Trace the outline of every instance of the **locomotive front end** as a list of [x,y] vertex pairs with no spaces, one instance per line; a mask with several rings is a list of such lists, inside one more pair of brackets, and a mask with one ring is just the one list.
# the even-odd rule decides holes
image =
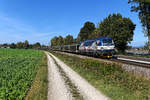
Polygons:
[[102,37],[104,38],[97,39],[97,51],[98,55],[99,55],[104,58],[112,58],[115,53],[115,49],[114,51],[115,46],[113,41],[111,37]]

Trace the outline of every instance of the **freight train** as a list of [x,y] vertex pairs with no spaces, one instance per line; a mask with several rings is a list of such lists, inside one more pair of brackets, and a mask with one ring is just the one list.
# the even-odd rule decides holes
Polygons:
[[116,53],[115,49],[115,45],[111,37],[99,37],[101,38],[97,38],[92,40],[86,40],[86,41],[79,43],[81,44],[66,45],[56,46],[52,46],[51,49],[55,51],[60,51],[74,53],[86,55],[99,57],[106,58],[112,58]]

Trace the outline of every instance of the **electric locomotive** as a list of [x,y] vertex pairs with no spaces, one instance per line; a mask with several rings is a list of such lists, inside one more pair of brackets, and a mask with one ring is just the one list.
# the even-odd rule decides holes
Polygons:
[[93,40],[87,40],[82,43],[79,47],[80,54],[81,53],[83,53],[89,55],[97,56],[105,58],[112,58],[112,57],[115,53],[115,48],[114,50],[115,46],[114,43],[111,37],[100,37],[102,38],[98,38]]

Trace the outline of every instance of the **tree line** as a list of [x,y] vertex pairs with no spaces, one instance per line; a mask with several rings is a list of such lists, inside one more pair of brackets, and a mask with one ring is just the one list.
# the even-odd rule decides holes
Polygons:
[[29,44],[28,40],[23,41],[25,42],[20,42],[8,44],[6,43],[0,45],[1,48],[6,48],[19,49],[43,49],[48,47],[44,45],[42,45],[38,42],[37,42],[34,44]]
[[67,35],[67,36],[63,38],[62,36],[57,36],[59,37],[55,36],[55,37],[51,39],[51,46],[64,45],[70,45],[76,43],[76,39],[74,39],[72,35]]
[[[85,22],[78,35],[77,38],[73,38],[73,36],[71,35],[69,35],[63,38],[62,36],[52,38],[51,41],[51,46],[64,45],[71,45],[69,44],[79,43],[89,39],[93,39],[101,37],[112,37],[114,41],[115,45],[115,46],[119,51],[124,52],[126,48],[127,48],[129,43],[133,40],[134,31],[136,27],[136,25],[132,22],[130,18],[123,17],[120,13],[116,13],[112,14],[109,14],[104,20],[99,22],[97,26],[99,27],[95,27],[95,24],[91,22]],[[148,36],[149,40],[149,46],[150,44],[150,1],[148,0],[128,0],[128,3],[131,4],[131,12],[138,12],[139,14],[139,18],[141,21],[145,35]]]

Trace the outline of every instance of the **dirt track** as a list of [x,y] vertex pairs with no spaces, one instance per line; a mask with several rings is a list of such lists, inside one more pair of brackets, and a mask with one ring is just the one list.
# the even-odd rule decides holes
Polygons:
[[[48,96],[48,100],[109,100],[108,97],[105,96],[97,90],[84,79],[74,71],[68,66],[65,64],[63,62],[53,55],[47,52],[46,52],[48,59],[48,77],[49,83]],[[71,92],[69,88],[71,86],[67,86],[70,85],[65,83],[65,78],[64,78],[59,70],[59,67],[61,67],[61,70],[64,72],[71,82],[72,83],[75,85],[76,89],[73,90],[76,92]],[[79,97],[80,96],[84,98],[79,98],[75,97],[73,93],[79,93]]]

